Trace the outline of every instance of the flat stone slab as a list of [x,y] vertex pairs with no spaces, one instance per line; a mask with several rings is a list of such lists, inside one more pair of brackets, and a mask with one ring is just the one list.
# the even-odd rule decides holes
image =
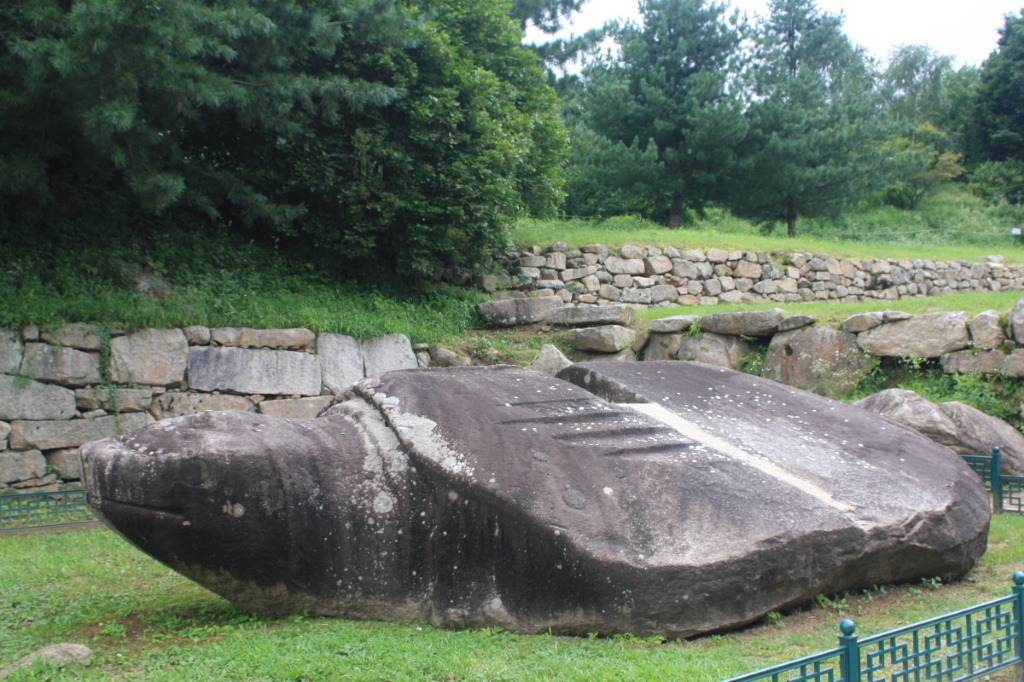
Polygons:
[[[561,298],[554,296],[541,296],[543,297],[519,298],[483,302],[477,305],[477,312],[486,321],[494,326],[507,327],[534,323],[542,321],[554,308],[562,307],[564,303]],[[560,280],[555,283],[561,285]]]
[[188,357],[188,382],[191,389],[205,392],[220,391],[247,395],[252,394],[318,396],[321,390],[321,367],[316,355],[291,351],[281,351],[254,349],[203,347],[190,347]]
[[52,346],[44,343],[26,343],[24,349],[24,353],[19,373],[24,376],[39,381],[77,387],[98,384],[101,380],[99,370],[99,353],[82,351],[67,347]]
[[610,305],[608,306],[568,306],[556,307],[545,315],[544,321],[553,324],[565,326],[586,326],[612,325],[631,326],[635,320],[635,312],[632,307],[619,305]]
[[574,364],[553,377],[509,366],[400,371],[363,380],[318,419],[303,421],[240,413],[212,413],[174,419],[83,448],[88,499],[101,519],[154,557],[248,610],[277,615],[292,613],[431,622],[448,627],[503,627],[522,632],[661,634],[680,638],[735,627],[821,594],[873,584],[963,575],[985,549],[990,507],[981,482],[956,455],[911,430],[861,410],[751,376],[691,362]]
[[186,337],[180,329],[159,330],[155,329],[149,329],[115,338],[111,342],[111,379],[117,383],[130,383],[157,386],[175,386],[183,382],[189,357]]
[[361,348],[366,376],[372,376],[386,372],[404,369],[414,369],[418,367],[418,362],[408,337],[404,335],[393,334],[365,341],[361,344]]
[[721,334],[728,334],[754,336],[765,336],[774,334],[778,329],[782,319],[782,313],[777,310],[770,311],[749,311],[725,313],[714,313],[702,316],[700,320],[701,330]]
[[8,421],[17,419],[38,420],[54,420],[71,419],[74,415],[76,407],[75,392],[65,388],[7,375],[0,375],[0,420]]
[[967,328],[968,312],[939,312],[886,323],[860,333],[857,338],[859,346],[868,354],[879,357],[914,357],[927,358],[936,357],[966,348],[970,345],[970,336]]
[[18,450],[34,449],[47,450],[62,448],[78,447],[89,442],[115,436],[122,431],[128,431],[142,427],[153,422],[153,418],[147,413],[127,413],[119,416],[108,416],[91,419],[82,419],[58,421],[14,421],[10,424],[12,428],[9,438],[11,448]]

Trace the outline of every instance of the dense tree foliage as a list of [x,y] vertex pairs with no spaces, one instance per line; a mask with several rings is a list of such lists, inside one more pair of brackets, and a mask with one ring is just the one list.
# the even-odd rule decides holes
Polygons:
[[579,192],[573,197],[583,211],[606,212],[613,208],[643,206],[645,212],[678,227],[687,208],[700,210],[724,188],[732,164],[731,151],[746,132],[739,101],[729,90],[730,74],[735,71],[742,35],[736,15],[727,18],[724,6],[703,0],[643,0],[640,4],[642,25],[625,24],[615,36],[622,55],[594,63],[584,74],[590,81],[583,99],[584,121],[590,132],[577,133],[575,154],[578,185],[603,184],[612,195],[600,204]]
[[974,180],[981,193],[992,200],[1022,203],[1024,196],[1024,9],[1019,15],[1007,14],[996,49],[983,65],[978,80],[972,113],[973,120],[969,130],[968,156],[971,164],[978,164]]
[[520,46],[520,29],[505,3],[473,0],[216,0],[156,4],[135,0],[29,0],[0,10],[0,121],[6,133],[0,141],[0,236],[40,229],[67,230],[70,222],[99,221],[111,214],[154,231],[201,213],[219,225],[260,235],[295,236],[330,251],[387,268],[402,258],[426,274],[443,265],[471,265],[502,246],[503,228],[519,210],[549,211],[559,199],[558,167],[564,140],[555,96],[544,80],[535,56]]
[[749,109],[750,132],[744,141],[742,155],[746,164],[745,190],[736,193],[729,203],[737,213],[751,217],[770,228],[778,221],[786,224],[789,235],[795,235],[798,216],[833,214],[859,201],[877,180],[878,148],[885,130],[877,108],[871,80],[862,52],[853,46],[842,30],[842,18],[820,11],[812,0],[771,0],[768,17],[758,29],[756,61],[752,73],[753,100]]

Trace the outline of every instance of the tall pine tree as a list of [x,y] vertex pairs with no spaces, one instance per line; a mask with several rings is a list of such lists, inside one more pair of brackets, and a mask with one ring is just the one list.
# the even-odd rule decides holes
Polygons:
[[790,236],[796,235],[797,217],[834,213],[863,198],[875,180],[881,161],[876,158],[885,129],[878,115],[871,80],[863,56],[843,32],[841,17],[822,12],[813,0],[771,0],[767,19],[761,24],[757,36],[756,61],[753,71],[753,100],[748,111],[750,130],[742,149],[746,169],[744,183],[733,191],[730,203],[735,212],[760,221],[766,226],[784,223]]

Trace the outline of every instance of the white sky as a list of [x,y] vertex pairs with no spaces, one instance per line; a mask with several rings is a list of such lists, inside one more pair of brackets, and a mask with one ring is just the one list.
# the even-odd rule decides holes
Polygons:
[[[869,53],[883,61],[887,59],[892,48],[904,44],[928,44],[941,54],[954,56],[958,65],[979,65],[996,47],[998,29],[1004,25],[1004,15],[1018,13],[1024,4],[1021,0],[817,0],[818,7],[829,13],[845,15],[844,29],[853,42],[866,48]],[[567,34],[579,34],[602,25],[607,20],[623,17],[638,18],[636,0],[589,0],[568,30]],[[727,4],[751,15],[766,13],[769,0],[731,0]],[[544,41],[539,32],[528,32],[527,40]]]

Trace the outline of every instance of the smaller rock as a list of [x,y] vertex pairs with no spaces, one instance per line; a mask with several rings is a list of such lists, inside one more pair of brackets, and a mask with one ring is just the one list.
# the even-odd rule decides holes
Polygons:
[[750,352],[751,344],[740,337],[732,334],[726,335],[706,332],[698,336],[680,335],[680,348],[677,354],[679,360],[695,361],[705,364],[736,369],[740,369],[742,365],[742,358]]
[[1002,345],[1007,339],[1000,323],[1000,313],[995,310],[986,310],[975,316],[968,324],[973,346],[978,349],[993,350]]
[[183,329],[188,345],[205,346],[210,344],[212,336],[210,328],[199,325],[192,325]]
[[632,362],[636,360],[636,355],[631,349],[626,349],[616,353],[593,353],[583,352],[579,353],[580,358],[580,362]]
[[75,389],[75,397],[76,407],[83,412],[99,409],[122,412],[140,412],[148,410],[152,402],[153,391],[150,387],[137,389],[125,388],[119,388],[111,390],[103,387]]
[[52,331],[41,331],[42,340],[52,345],[76,348],[81,350],[94,351],[100,351],[103,343],[94,325],[83,323],[74,323],[59,327]]
[[429,350],[431,360],[433,365],[444,367],[465,367],[471,364],[469,358],[464,357],[453,351],[436,345],[432,345]]
[[99,362],[99,353],[87,352],[71,348],[58,347],[43,343],[29,343],[25,345],[23,360],[19,373],[24,376],[44,382],[76,387],[100,383]]
[[414,369],[419,367],[408,336],[397,334],[391,334],[378,338],[362,342],[362,351],[366,376],[374,376],[390,371],[402,369]]
[[588,326],[614,324],[629,326],[635,322],[635,312],[633,308],[623,305],[608,305],[606,306],[565,306],[551,310],[544,316],[544,321],[552,324],[566,326]]
[[701,330],[719,334],[728,334],[752,336],[769,336],[776,332],[782,320],[782,313],[776,309],[769,311],[748,311],[728,313],[714,313],[703,316],[700,321]]
[[203,412],[216,411],[229,411],[254,412],[256,408],[252,400],[248,397],[236,395],[184,393],[166,393],[155,398],[152,404],[151,414],[155,418],[160,420]]
[[33,667],[38,660],[54,663],[73,662],[82,664],[86,663],[93,653],[91,649],[83,645],[71,643],[61,643],[48,646],[20,659],[10,667],[0,670],[0,677],[7,675],[16,671]]
[[583,351],[594,351],[602,353],[617,353],[630,347],[636,341],[636,335],[634,331],[618,325],[604,325],[604,326],[576,329],[569,331],[569,342],[575,349]]
[[686,331],[699,320],[699,316],[693,315],[681,315],[668,317],[652,320],[649,325],[649,330],[651,333],[666,334],[682,332]]
[[529,369],[537,371],[553,376],[563,369],[573,363],[555,346],[550,344],[544,344],[528,367]]
[[484,302],[477,305],[477,313],[487,322],[495,326],[506,327],[528,324],[539,322],[554,308],[563,306],[564,302],[556,296],[546,295],[541,297]]
[[0,373],[8,374],[17,372],[23,360],[23,345],[18,333],[10,330],[0,330]]
[[265,400],[260,402],[258,408],[259,413],[279,418],[298,419],[313,419],[332,402],[333,396],[323,396],[295,399]]
[[851,333],[858,333],[870,330],[881,325],[884,320],[884,315],[880,312],[869,312],[851,316],[842,322],[841,327],[843,331]]
[[778,332],[784,332],[802,328],[815,324],[818,320],[808,315],[799,314],[787,317],[782,320],[779,325]]

